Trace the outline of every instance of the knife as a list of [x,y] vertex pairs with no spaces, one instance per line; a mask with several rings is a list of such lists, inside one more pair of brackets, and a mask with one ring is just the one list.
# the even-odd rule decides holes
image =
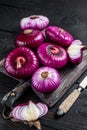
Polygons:
[[79,87],[72,92],[59,106],[57,110],[56,115],[57,117],[61,117],[62,116],[69,111],[69,110],[75,102],[81,93],[87,86],[87,75],[81,82],[79,85]]

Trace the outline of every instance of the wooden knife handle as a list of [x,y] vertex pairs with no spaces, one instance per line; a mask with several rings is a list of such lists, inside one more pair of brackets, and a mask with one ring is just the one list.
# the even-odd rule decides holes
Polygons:
[[57,112],[57,116],[61,116],[66,113],[68,112],[66,111],[70,111],[69,110],[72,106],[79,96],[81,92],[79,91],[77,90],[79,89],[75,89],[62,103],[60,105]]

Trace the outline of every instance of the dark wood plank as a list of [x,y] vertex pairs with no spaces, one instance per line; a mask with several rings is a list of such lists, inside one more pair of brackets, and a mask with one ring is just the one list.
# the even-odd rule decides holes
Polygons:
[[0,22],[0,29],[16,33],[21,31],[19,24],[20,20],[24,17],[31,16],[29,15],[35,14],[39,14],[47,16],[50,20],[50,25],[56,25],[61,27],[67,30],[73,35],[75,39],[81,39],[85,45],[86,43],[87,45],[87,39],[86,35],[87,31],[86,25],[87,27],[87,22],[84,22],[87,20],[87,16],[86,11],[87,5],[85,0],[77,0],[76,2],[72,1],[58,0],[60,1],[54,0],[56,1],[44,1],[40,0],[32,1],[30,0],[28,3],[28,0],[20,1],[12,1],[6,0],[8,1],[1,1],[0,4],[0,17],[2,18]]
[[[48,16],[50,19],[50,24],[53,25],[57,25],[62,27],[69,31],[74,37],[75,39],[79,39],[82,40],[85,45],[87,45],[87,10],[87,1],[85,0],[75,0],[77,1],[71,0],[53,0],[55,1],[49,0],[43,0],[45,1],[39,0],[12,0],[0,0],[0,31],[0,56],[0,60],[4,57],[5,57],[8,52],[12,49],[14,48],[13,42],[14,40],[15,35],[21,31],[19,24],[21,18],[28,16],[32,14],[40,14]],[[77,80],[77,84],[73,85],[66,94],[64,94],[62,98],[51,108],[50,107],[49,112],[47,115],[40,119],[41,121],[42,126],[42,130],[87,130],[87,90],[83,91],[78,99],[68,113],[63,117],[57,120],[54,117],[55,112],[58,106],[68,95],[71,92],[75,89],[86,74],[87,76],[87,71],[85,71],[85,73]],[[37,128],[30,128],[20,123],[14,123],[8,120],[3,119],[1,115],[3,108],[0,103],[0,130],[27,130],[33,130]],[[10,84],[9,86],[9,80],[5,76],[6,81],[5,82],[2,75],[0,75],[0,82],[1,88],[0,97],[1,97],[6,93],[10,91],[16,84],[13,81],[13,86]],[[34,93],[35,92],[31,91],[30,92],[33,96],[33,100],[38,101],[40,101]],[[18,102],[20,103],[21,100],[24,99],[24,95]],[[27,97],[26,101],[29,98]],[[29,96],[27,92],[27,95]]]
[[[4,34],[3,38],[0,39],[0,60],[4,58],[11,50],[15,48],[14,43],[15,35],[11,34],[7,33],[7,35],[6,37],[5,33],[2,34]],[[9,34],[9,37],[8,35]]]
[[[30,127],[22,123],[18,123],[20,122],[16,123],[9,120],[7,120],[2,117],[2,112],[4,108],[0,103],[0,130],[7,130],[5,129],[10,130],[8,129],[12,130],[16,129],[17,130],[25,130],[23,129],[30,130],[36,130],[36,128],[34,127]],[[55,130],[53,128],[49,128],[41,124],[41,126],[42,130]]]
[[[87,104],[86,100],[87,96],[87,91],[85,91],[82,93],[81,94],[79,98],[75,103],[67,114],[63,117],[59,119],[55,119],[54,117],[55,111],[56,113],[56,109],[58,106],[58,102],[54,108],[51,108],[54,110],[49,109],[49,111],[47,115],[40,119],[42,127],[42,130],[46,130],[45,129],[49,130],[54,129],[52,130],[56,129],[54,130],[58,129],[59,130],[65,129],[63,130],[73,130],[71,129],[76,130],[78,127],[78,130],[82,130],[80,129],[86,130],[86,124],[87,126],[86,117],[87,119],[86,111],[87,113],[86,108]],[[25,126],[20,123],[13,123],[9,121],[4,120],[4,124],[2,124],[2,126],[6,123],[7,128],[10,129],[8,128],[12,129],[12,128],[9,127],[12,125],[13,125],[13,130],[14,129],[16,128],[17,130],[21,129],[21,125],[23,128],[24,129],[29,129],[29,128]],[[76,85],[72,87],[72,90],[78,86]],[[0,105],[0,112],[2,112],[3,108],[2,109]],[[2,121],[3,123],[2,118],[0,115],[1,120],[0,122]],[[22,97],[20,101],[24,98]],[[35,98],[34,96],[34,99],[35,100],[38,100],[36,99]],[[1,130],[3,130],[2,128],[1,126]],[[7,124],[11,123],[10,124],[10,125]],[[82,123],[81,124],[81,125],[78,124]],[[84,121],[85,118],[85,123]],[[82,126],[83,125],[85,126]]]
[[[79,97],[72,107],[68,112],[68,113],[61,118],[57,119],[54,118],[55,113],[57,109],[60,104],[72,91],[78,87],[78,84],[73,84],[66,94],[63,96],[61,100],[60,100],[51,108],[50,109],[49,113],[44,117],[41,119],[42,124],[45,124],[46,126],[60,130],[77,130],[78,127],[78,130],[86,130],[87,128],[87,121],[86,123],[87,119],[86,121],[87,115],[87,99],[86,101],[87,97],[87,90],[85,90],[81,93]],[[83,74],[84,76],[84,73]],[[77,81],[78,83],[78,80]]]

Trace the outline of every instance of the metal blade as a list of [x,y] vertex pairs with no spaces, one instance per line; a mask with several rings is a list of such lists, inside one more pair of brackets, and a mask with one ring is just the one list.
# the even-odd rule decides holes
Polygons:
[[85,89],[87,86],[87,76],[86,76],[79,85],[81,88]]

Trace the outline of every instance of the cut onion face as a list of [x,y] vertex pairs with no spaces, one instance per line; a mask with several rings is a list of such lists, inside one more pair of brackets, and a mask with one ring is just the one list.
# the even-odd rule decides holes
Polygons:
[[25,30],[26,29],[34,29],[41,30],[47,27],[49,23],[49,19],[45,16],[39,15],[33,15],[22,19],[20,23],[20,25],[21,29]]
[[40,31],[31,29],[26,29],[28,30],[24,30],[24,32],[19,34],[16,38],[15,41],[15,46],[18,47],[23,47],[21,46],[27,47],[33,49],[37,48],[38,46],[42,44],[44,40],[44,36],[43,35]]
[[33,121],[37,120],[37,119],[42,117],[43,116],[47,114],[48,110],[48,109],[47,105],[42,103],[38,103],[36,104],[31,101],[29,101],[29,102],[26,106],[26,104],[21,105],[21,104],[17,106],[13,109],[11,113],[12,113],[12,117],[14,117],[16,119],[24,121]]
[[67,47],[72,43],[73,39],[72,35],[68,32],[65,30],[59,27],[55,26],[48,26],[45,32],[47,37],[53,42],[65,47]]
[[53,68],[49,67],[42,67],[40,68],[33,74],[32,79],[32,88],[33,88],[37,91],[44,93],[48,93],[52,92],[59,87],[61,80],[59,72]]
[[85,50],[85,46],[81,44],[83,43],[79,40],[74,40],[70,46],[69,46],[67,50],[69,57],[70,60],[72,64],[76,65],[80,63],[81,63],[82,59],[83,56],[82,51]]
[[4,65],[6,72],[10,75],[16,78],[23,79],[30,77],[38,68],[39,67],[39,63],[37,58],[33,51],[25,47],[20,47],[18,48],[17,48],[11,51],[7,56],[5,60]]
[[40,45],[37,51],[38,56],[40,60],[43,65],[52,67],[58,69],[62,68],[63,67],[67,64],[68,60],[68,57],[67,52],[63,47],[49,43],[45,43],[41,45]]

